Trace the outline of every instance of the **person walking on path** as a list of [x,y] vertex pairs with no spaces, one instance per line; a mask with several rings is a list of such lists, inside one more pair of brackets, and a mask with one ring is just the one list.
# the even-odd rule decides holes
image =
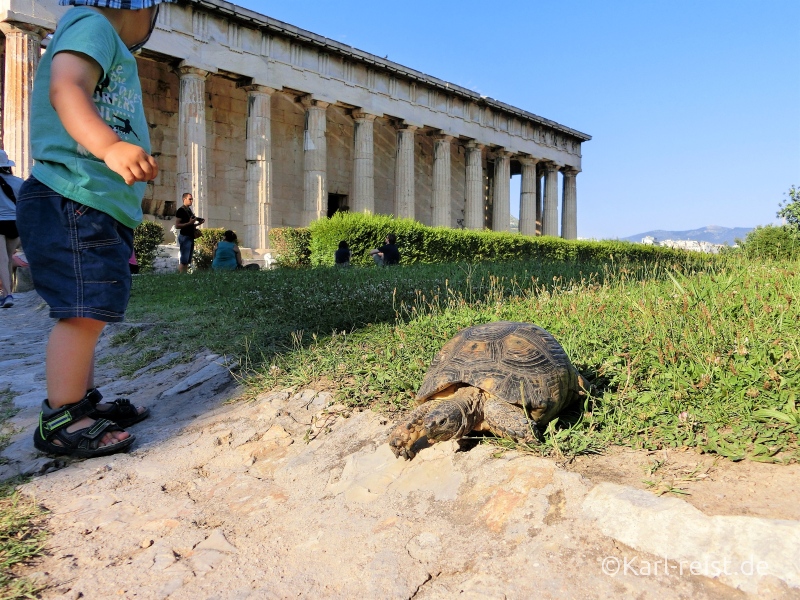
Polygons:
[[[141,203],[147,183],[158,175],[158,165],[152,157],[136,60],[132,53],[146,44],[155,26],[159,0],[60,0],[61,5],[73,5],[61,18],[36,71],[31,107],[31,146],[34,163],[31,176],[23,183],[17,202],[17,223],[36,290],[50,307],[50,317],[58,319],[49,336],[45,364],[47,391],[33,439],[36,448],[47,453],[91,457],[127,450],[135,439],[124,428],[147,417],[150,409],[135,407],[126,398],[102,404],[102,395],[94,386],[94,352],[105,323],[123,321],[130,294],[131,278],[128,261],[133,249],[133,230],[142,220]],[[130,131],[114,130],[119,116],[130,121]],[[126,102],[119,102],[113,90],[126,89]]]
[[197,234],[197,226],[203,223],[204,219],[196,217],[191,208],[193,201],[193,195],[190,193],[184,193],[182,197],[183,204],[176,212],[176,221],[175,228],[179,231],[178,240],[180,251],[180,255],[178,273],[187,273],[193,257],[195,241]]
[[16,166],[4,150],[0,150],[0,286],[2,290],[0,294],[0,308],[10,308],[14,305],[12,277],[13,269],[12,259],[19,244],[19,236],[16,224],[16,204],[18,195],[23,182],[21,178],[13,176],[11,168]]

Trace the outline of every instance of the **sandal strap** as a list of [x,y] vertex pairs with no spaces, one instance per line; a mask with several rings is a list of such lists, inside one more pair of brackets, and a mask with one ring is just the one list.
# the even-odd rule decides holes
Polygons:
[[91,427],[78,431],[81,433],[81,437],[86,438],[89,440],[94,440],[100,437],[105,431],[122,431],[122,429],[115,423],[106,419],[97,419]]
[[80,402],[73,404],[67,405],[53,412],[47,417],[44,416],[44,411],[40,412],[40,422],[39,427],[42,438],[47,439],[62,429],[87,416],[94,410],[95,406],[93,402],[85,396]]
[[104,397],[97,387],[87,390],[86,397],[88,399],[95,405],[101,402]]

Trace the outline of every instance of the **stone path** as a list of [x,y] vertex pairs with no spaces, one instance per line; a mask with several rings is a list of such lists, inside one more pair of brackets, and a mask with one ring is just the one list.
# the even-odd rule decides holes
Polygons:
[[[126,380],[100,382],[107,398],[123,395],[152,408],[152,417],[130,429],[138,438],[129,454],[82,461],[56,460],[36,454],[29,439],[43,393],[43,348],[51,322],[36,295],[24,294],[15,309],[0,312],[0,340],[5,350],[0,367],[0,389],[9,388],[21,410],[14,422],[24,430],[4,452],[3,477],[18,472],[42,473],[23,488],[51,511],[49,552],[32,570],[48,587],[43,598],[169,598],[173,599],[382,598],[444,599],[449,598],[795,598],[800,597],[800,523],[792,520],[706,515],[682,500],[610,483],[596,484],[547,460],[480,445],[465,453],[446,443],[424,450],[411,462],[395,459],[384,440],[391,424],[372,412],[352,412],[333,404],[329,394],[308,389],[267,392],[252,402],[225,403],[241,394],[220,357],[200,354],[192,363],[175,365],[171,356]],[[113,355],[114,350],[102,341],[99,356]]]

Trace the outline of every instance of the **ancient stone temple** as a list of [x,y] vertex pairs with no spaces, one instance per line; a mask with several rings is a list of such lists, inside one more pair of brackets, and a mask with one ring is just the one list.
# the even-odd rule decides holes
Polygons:
[[[196,214],[207,218],[206,226],[236,229],[244,246],[260,251],[269,248],[268,232],[272,227],[300,226],[342,210],[388,214],[415,219],[426,225],[507,231],[510,226],[510,177],[521,173],[520,233],[577,238],[577,175],[581,169],[581,143],[592,139],[586,134],[439,79],[220,0],[181,0],[161,7],[156,30],[138,59],[153,150],[162,172],[149,186],[142,206],[148,218],[162,220],[168,229],[183,192],[194,193]],[[29,109],[33,77],[40,53],[64,8],[56,6],[56,0],[0,0],[2,43],[2,143],[23,178],[30,172]]]

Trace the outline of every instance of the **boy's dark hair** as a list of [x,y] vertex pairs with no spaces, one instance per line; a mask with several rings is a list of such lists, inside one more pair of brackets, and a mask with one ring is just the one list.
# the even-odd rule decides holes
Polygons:
[[226,230],[223,235],[224,236],[224,240],[232,243],[237,241],[237,236],[235,232],[231,230]]
[[182,195],[182,200],[184,200],[184,202],[187,198],[188,197],[192,196],[192,194],[188,192]]
[[390,244],[396,244],[396,235],[393,233],[391,233],[387,235],[387,239]]
[[338,248],[341,249],[348,249],[349,247],[346,241],[340,241],[339,244]]

